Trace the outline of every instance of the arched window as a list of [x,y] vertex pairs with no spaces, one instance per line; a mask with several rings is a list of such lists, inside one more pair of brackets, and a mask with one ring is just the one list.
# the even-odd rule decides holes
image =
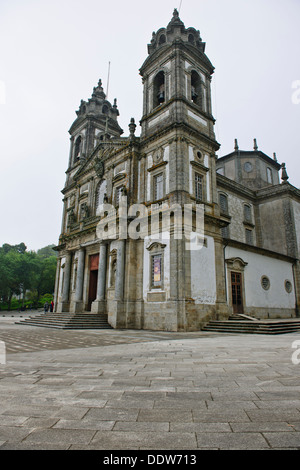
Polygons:
[[162,34],[159,39],[159,45],[166,43],[166,36],[163,34]]
[[78,136],[75,142],[74,157],[74,162],[75,162],[79,159],[81,148],[81,144],[82,140],[81,136]]
[[192,71],[191,76],[191,98],[193,102],[199,106],[201,106],[201,79],[199,75],[196,71]]
[[164,72],[160,71],[156,76],[153,83],[154,84],[153,91],[153,106],[156,107],[158,106],[165,101],[165,79]]
[[109,110],[107,105],[103,105],[102,109],[102,113],[106,115],[107,115]]

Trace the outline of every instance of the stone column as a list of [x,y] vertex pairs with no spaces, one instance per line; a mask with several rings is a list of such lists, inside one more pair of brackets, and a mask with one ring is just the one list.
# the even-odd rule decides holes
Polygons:
[[60,311],[62,312],[67,311],[65,312],[69,311],[69,295],[70,287],[71,267],[71,254],[69,251],[66,255],[65,260],[64,275],[63,284],[62,301],[61,299]]
[[226,288],[227,289],[226,283],[225,250],[222,239],[217,236],[214,238],[215,250],[216,282],[216,318],[212,318],[218,320],[227,319],[231,311],[228,305]]
[[105,302],[106,280],[107,254],[107,244],[102,242],[100,246],[99,263],[98,271],[97,290],[97,296],[96,300],[92,303],[91,308],[92,313],[105,313]]
[[105,299],[106,277],[107,252],[107,245],[103,242],[100,246],[99,264],[98,273],[97,297],[97,300],[102,301]]
[[116,277],[115,284],[115,300],[117,300],[122,301],[124,296],[124,292],[125,258],[125,240],[121,238],[118,242],[117,257]]
[[61,262],[61,258],[58,258],[57,261],[56,276],[55,281],[54,300],[54,312],[56,312],[57,311],[59,295],[59,284],[60,276]]
[[84,248],[80,248],[78,252],[77,272],[76,283],[74,305],[72,306],[72,310],[76,313],[84,311],[83,310],[83,286],[84,274],[85,250]]

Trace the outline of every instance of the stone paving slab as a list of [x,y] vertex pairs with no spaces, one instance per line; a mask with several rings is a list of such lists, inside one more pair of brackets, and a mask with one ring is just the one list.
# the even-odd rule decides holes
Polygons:
[[[229,335],[225,334],[148,332],[125,331],[123,340],[121,331],[92,331],[60,332],[57,338],[43,328],[37,328],[33,336],[26,327],[4,323],[0,320],[0,335],[10,342],[6,365],[0,365],[0,450],[36,449],[51,450],[171,450],[278,450],[300,450],[300,366],[292,363],[292,343],[300,337],[299,333],[272,337],[265,335]],[[15,352],[15,341],[22,337],[21,352]],[[44,334],[48,339],[49,349],[45,348]],[[34,339],[37,343],[26,345]]]

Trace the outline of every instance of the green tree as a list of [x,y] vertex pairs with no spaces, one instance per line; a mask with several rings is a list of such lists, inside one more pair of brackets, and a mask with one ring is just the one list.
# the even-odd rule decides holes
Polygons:
[[56,254],[51,248],[55,245],[50,245],[41,249],[37,253],[33,251],[28,252],[25,244],[21,243],[17,245],[11,245],[6,243],[0,247],[0,299],[8,304],[8,309],[10,309],[13,296],[17,296],[22,294],[22,302],[23,304],[27,293],[32,301],[35,297],[38,303],[41,296],[45,294],[53,295],[54,289],[57,258]]
[[52,249],[56,246],[53,244],[44,247],[38,250],[37,251],[37,255],[42,258],[48,258],[54,256],[56,257],[57,256],[57,252]]
[[36,261],[36,267],[34,279],[33,286],[37,293],[37,300],[38,302],[42,294],[53,294],[54,290],[57,260],[56,256],[51,256],[47,258],[44,258],[37,256]]
[[21,272],[20,265],[20,253],[13,250],[10,250],[5,253],[5,249],[1,255],[0,276],[1,294],[8,303],[8,308],[10,309],[12,299],[13,295],[20,295],[21,291],[21,280],[20,276]]

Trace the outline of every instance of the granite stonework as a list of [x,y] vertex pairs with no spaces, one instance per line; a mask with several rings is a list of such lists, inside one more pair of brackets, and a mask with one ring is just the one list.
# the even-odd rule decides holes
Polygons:
[[[232,314],[246,314],[261,318],[297,317],[300,298],[299,246],[300,240],[300,191],[289,183],[285,165],[259,150],[255,139],[252,151],[240,150],[236,139],[233,153],[219,158],[217,154],[220,148],[214,133],[215,120],[212,113],[211,84],[214,68],[205,53],[205,44],[194,27],[186,28],[175,10],[169,25],[154,32],[148,48],[148,56],[140,68],[143,84],[143,114],[140,120],[141,132],[137,137],[135,118],[129,122],[129,135],[125,138],[119,125],[117,101],[112,104],[107,100],[100,80],[88,101],[81,101],[76,118],[70,129],[71,146],[64,190],[62,226],[57,248],[58,262],[55,291],[55,307],[57,312],[90,312],[105,314],[112,327],[177,331],[198,330],[211,319],[226,319]],[[200,207],[203,219],[198,223]]]

